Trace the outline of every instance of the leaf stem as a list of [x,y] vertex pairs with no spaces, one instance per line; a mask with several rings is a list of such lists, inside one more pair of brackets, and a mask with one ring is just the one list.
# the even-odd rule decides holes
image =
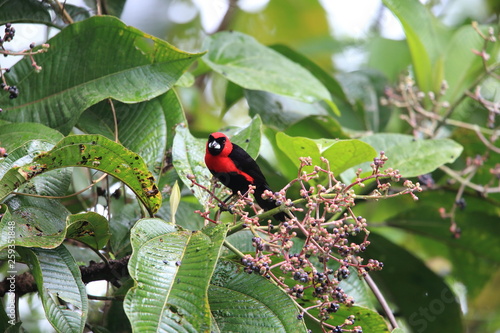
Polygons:
[[364,279],[370,288],[385,312],[389,321],[392,326],[391,330],[399,327],[393,313],[391,309],[377,285],[373,280],[369,274],[367,273],[364,277]]
[[245,257],[244,256],[244,254],[240,251],[226,239],[225,241],[224,239],[224,246],[228,248],[231,251],[241,258]]

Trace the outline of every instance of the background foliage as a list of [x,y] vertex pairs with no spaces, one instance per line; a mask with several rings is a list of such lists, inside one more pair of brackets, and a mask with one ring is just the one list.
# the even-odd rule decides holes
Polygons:
[[[7,71],[2,67],[2,82],[19,90],[18,98],[10,98],[8,90],[0,93],[0,249],[2,278],[15,271],[20,282],[31,276],[32,290],[17,288],[16,306],[22,311],[15,326],[8,325],[8,282],[1,283],[0,328],[9,332],[54,330],[60,332],[238,331],[321,332],[317,322],[298,319],[297,303],[262,276],[244,273],[235,254],[253,252],[251,234],[243,230],[226,236],[231,223],[206,226],[197,211],[207,209],[208,193],[191,185],[190,174],[199,184],[210,185],[210,174],[202,161],[207,134],[222,129],[258,160],[273,189],[280,189],[297,176],[300,156],[309,156],[319,165],[321,156],[328,158],[336,177],[349,185],[360,167],[362,176],[371,170],[369,163],[382,149],[390,159],[386,164],[425,188],[416,201],[409,196],[358,202],[355,212],[367,219],[371,243],[364,255],[384,262],[384,269],[371,275],[390,305],[402,332],[494,332],[500,330],[500,269],[500,203],[499,86],[498,5],[485,1],[486,19],[475,23],[468,17],[446,26],[438,15],[440,0],[424,5],[414,0],[384,0],[382,5],[400,21],[407,39],[393,40],[382,37],[379,18],[363,39],[333,38],[325,9],[317,0],[297,1],[272,0],[256,12],[245,11],[232,0],[216,33],[205,34],[201,11],[186,23],[169,23],[166,30],[145,32],[119,21],[125,0],[87,1],[85,8],[54,1],[14,0],[0,2],[0,25],[30,23],[51,27],[46,46],[25,47],[23,59]],[[387,332],[391,329],[380,306],[363,280],[353,275],[341,285],[356,301],[355,307],[342,307],[329,323],[339,326],[348,315],[355,315],[364,332]],[[365,56],[355,71],[345,69],[334,57],[354,51]],[[15,227],[16,267],[10,267],[9,232],[13,220]],[[85,285],[94,280],[108,281],[102,295],[93,295]],[[221,220],[231,222],[233,217],[225,212]],[[4,53],[15,52],[3,41]],[[373,190],[369,183],[359,198]],[[292,200],[299,197],[298,191],[289,191]],[[104,274],[92,278],[90,271]],[[33,309],[41,302],[43,311]],[[29,312],[44,314],[40,319]]]

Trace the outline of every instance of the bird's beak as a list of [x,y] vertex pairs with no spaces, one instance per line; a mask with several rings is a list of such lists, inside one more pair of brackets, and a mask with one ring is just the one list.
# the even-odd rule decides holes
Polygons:
[[212,149],[219,150],[221,147],[219,143],[218,142],[214,140],[215,141],[213,141],[208,144],[208,147]]

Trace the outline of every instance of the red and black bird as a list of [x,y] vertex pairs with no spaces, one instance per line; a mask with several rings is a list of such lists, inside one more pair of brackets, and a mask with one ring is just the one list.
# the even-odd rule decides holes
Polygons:
[[[265,190],[272,191],[269,186],[263,174],[255,160],[243,149],[239,145],[233,144],[225,134],[218,132],[210,134],[206,147],[205,162],[209,170],[218,180],[232,191],[234,195],[238,193],[245,194],[248,190],[250,185],[255,186],[254,197],[260,207],[267,211],[277,207],[276,201],[272,199],[263,199],[262,195]],[[285,221],[286,214],[283,212],[273,215],[278,220]]]

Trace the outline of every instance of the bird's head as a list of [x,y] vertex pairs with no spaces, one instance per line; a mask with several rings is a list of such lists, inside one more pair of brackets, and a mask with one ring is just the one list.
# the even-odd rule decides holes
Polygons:
[[219,132],[215,132],[210,135],[207,144],[207,152],[214,156],[218,155],[222,153],[222,155],[226,156],[230,153],[232,149],[232,145],[228,137],[224,134]]

